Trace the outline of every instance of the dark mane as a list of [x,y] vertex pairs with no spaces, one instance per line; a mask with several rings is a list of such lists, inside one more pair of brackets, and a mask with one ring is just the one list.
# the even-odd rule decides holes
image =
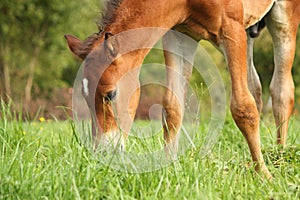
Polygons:
[[122,2],[124,0],[107,0],[105,4],[105,8],[101,15],[102,16],[101,20],[98,21],[97,24],[99,32],[92,35],[85,40],[81,46],[80,49],[77,50],[77,54],[82,58],[85,58],[93,48],[95,42],[98,41],[101,36],[101,33],[104,28],[109,24],[110,24],[113,19],[115,16],[115,11],[119,6]]
[[122,2],[124,0],[107,0],[105,4],[105,8],[101,15],[102,16],[101,21],[100,19],[97,23],[97,25],[100,33],[108,24],[110,24],[113,19],[115,16],[115,11],[119,6]]

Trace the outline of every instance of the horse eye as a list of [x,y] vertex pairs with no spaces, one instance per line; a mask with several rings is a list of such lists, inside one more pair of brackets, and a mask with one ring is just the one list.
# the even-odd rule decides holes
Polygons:
[[105,97],[104,96],[105,101],[113,101],[117,95],[117,90],[113,90],[109,92],[108,92]]

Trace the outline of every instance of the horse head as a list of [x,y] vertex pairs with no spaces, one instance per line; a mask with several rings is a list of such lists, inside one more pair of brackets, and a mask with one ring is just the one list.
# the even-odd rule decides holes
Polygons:
[[[137,51],[124,52],[127,50],[125,49],[120,49],[120,41],[122,37],[116,37],[110,32],[91,35],[84,43],[74,36],[68,35],[65,36],[69,47],[73,54],[83,61],[82,84],[82,94],[90,110],[92,118],[92,131],[93,139],[96,148],[100,144],[107,149],[107,146],[111,144],[115,147],[119,143],[122,148],[124,144],[124,138],[129,130],[128,122],[130,124],[133,119],[135,113],[128,112],[132,106],[137,106],[138,100],[133,104],[128,102],[130,98],[139,92],[139,86],[137,85],[138,79],[135,68],[139,65],[139,57]],[[124,132],[120,134],[120,125],[117,121],[117,117],[115,113],[116,108],[123,117],[123,123],[122,128]],[[124,119],[128,119],[125,124]],[[112,106],[116,104],[118,105],[116,107]],[[131,87],[133,83],[135,86]]]

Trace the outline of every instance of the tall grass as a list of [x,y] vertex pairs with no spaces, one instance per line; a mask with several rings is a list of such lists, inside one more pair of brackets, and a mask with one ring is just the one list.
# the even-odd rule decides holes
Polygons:
[[[300,171],[299,122],[295,120],[291,122],[288,142],[288,146],[284,149],[275,145],[275,128],[267,122],[261,124],[261,130],[262,144],[267,165],[274,176],[273,180],[269,181],[261,178],[253,169],[247,145],[231,118],[227,118],[223,131],[217,143],[210,154],[203,158],[198,155],[203,142],[201,137],[195,143],[195,148],[190,149],[176,162],[171,165],[160,170],[147,173],[133,174],[114,170],[101,164],[96,156],[81,145],[78,139],[78,133],[74,127],[74,122],[70,120],[63,122],[52,120],[21,121],[16,118],[7,105],[2,103],[0,125],[0,199],[300,199]],[[205,129],[206,124],[202,124],[198,132]],[[134,142],[129,139],[129,144]]]

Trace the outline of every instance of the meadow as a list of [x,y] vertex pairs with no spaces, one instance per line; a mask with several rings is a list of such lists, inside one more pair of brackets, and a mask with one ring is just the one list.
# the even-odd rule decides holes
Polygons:
[[[229,115],[226,119],[223,130],[212,150],[206,157],[199,156],[203,137],[199,136],[194,142],[195,146],[189,149],[174,163],[159,170],[145,173],[132,173],[114,170],[108,166],[102,165],[98,158],[81,143],[74,122],[70,119],[66,121],[47,120],[43,118],[38,118],[32,121],[20,120],[15,113],[10,111],[7,106],[2,104],[0,120],[0,199],[300,199],[300,140],[299,136],[300,128],[299,121],[294,118],[291,121],[287,147],[283,148],[276,145],[275,140],[275,128],[271,120],[267,116],[261,124],[261,136],[263,152],[268,166],[274,177],[272,180],[266,180],[254,171],[247,145],[244,139]],[[200,132],[206,128],[207,124],[201,124],[196,131]],[[129,141],[129,145],[142,145],[137,142]]]

